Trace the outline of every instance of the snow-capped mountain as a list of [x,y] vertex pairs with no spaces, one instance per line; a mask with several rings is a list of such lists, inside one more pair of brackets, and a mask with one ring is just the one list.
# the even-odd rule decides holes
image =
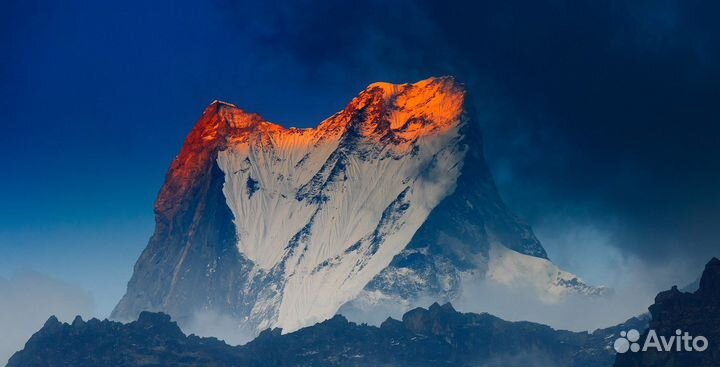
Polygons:
[[575,276],[559,269],[547,259],[547,254],[528,226],[519,222],[503,204],[483,157],[481,135],[466,107],[464,87],[448,77],[400,85],[374,83],[364,90],[344,109],[311,129],[283,128],[227,103],[215,101],[206,109],[172,165],[156,203],[156,230],[136,265],[126,293],[112,314],[115,319],[134,319],[143,310],[167,312],[181,323],[202,310],[229,316],[243,327],[255,331],[278,326],[288,332],[332,317],[340,308],[371,310],[385,303],[410,307],[418,300],[450,301],[461,294],[465,282],[490,281],[510,287],[522,284],[536,290],[539,298],[551,301],[568,293],[599,294],[604,289],[590,287]]

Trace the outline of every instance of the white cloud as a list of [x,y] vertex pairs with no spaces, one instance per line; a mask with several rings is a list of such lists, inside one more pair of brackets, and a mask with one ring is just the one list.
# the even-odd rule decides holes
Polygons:
[[254,331],[244,330],[239,324],[237,320],[229,316],[210,311],[199,311],[194,314],[192,319],[181,327],[186,334],[193,334],[205,337],[215,337],[222,340],[231,345],[241,345],[246,343],[255,338]]

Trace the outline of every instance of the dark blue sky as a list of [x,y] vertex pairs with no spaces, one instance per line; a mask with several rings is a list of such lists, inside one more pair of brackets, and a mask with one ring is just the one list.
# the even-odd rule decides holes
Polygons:
[[127,2],[115,6],[105,2],[73,1],[20,1],[7,4],[2,16],[0,115],[3,131],[0,137],[0,161],[3,173],[0,182],[0,272],[6,275],[18,268],[37,269],[93,290],[98,306],[105,313],[118,299],[131,273],[132,265],[149,238],[153,226],[152,204],[170,164],[185,137],[207,104],[216,99],[229,100],[281,124],[308,126],[337,110],[366,84],[367,80],[317,82],[286,55],[256,52],[254,42],[236,28],[220,6],[187,1]]
[[128,1],[117,4],[93,1],[10,0],[0,13],[0,168],[0,276],[27,267],[79,285],[95,294],[99,314],[106,314],[121,295],[135,261],[153,229],[152,204],[168,167],[203,108],[214,99],[229,101],[285,126],[311,126],[343,107],[357,92],[373,81],[410,82],[434,75],[452,74],[467,85],[486,137],[486,151],[504,197],[520,217],[533,224],[555,261],[592,281],[614,284],[617,270],[630,259],[655,269],[682,268],[667,277],[683,275],[720,251],[720,136],[720,28],[715,19],[719,6],[709,1],[506,2],[372,1],[356,4],[331,1],[254,3],[239,1]]

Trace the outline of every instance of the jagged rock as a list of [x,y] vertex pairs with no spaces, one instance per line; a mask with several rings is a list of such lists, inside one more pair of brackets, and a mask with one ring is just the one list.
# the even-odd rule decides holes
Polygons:
[[552,365],[587,367],[609,366],[614,356],[607,346],[608,330],[585,333],[556,330],[544,325],[528,322],[508,322],[488,314],[459,313],[449,304],[434,304],[427,309],[419,308],[409,311],[400,320],[388,319],[379,327],[353,323],[338,315],[321,323],[283,335],[280,329],[267,329],[251,342],[243,346],[230,346],[214,338],[202,338],[192,335],[186,337],[167,314],[143,312],[138,321],[125,324],[108,321],[76,321],[71,324],[61,324],[54,318],[49,319],[45,326],[28,341],[24,349],[11,357],[8,367],[50,366],[245,366],[358,366],[379,365],[402,366],[463,366],[512,364],[525,366]]
[[614,367],[682,367],[686,366],[705,367],[715,367],[720,366],[720,260],[713,258],[706,266],[701,278],[698,289],[693,293],[680,292],[676,287],[658,294],[655,299],[655,303],[648,308],[652,317],[647,330],[642,333],[639,340],[643,343],[650,329],[654,330],[657,335],[666,337],[675,336],[678,329],[688,333],[693,336],[702,336],[708,339],[709,345],[705,351],[677,351],[673,349],[669,351],[658,351],[652,348],[646,351],[630,352],[618,355]]

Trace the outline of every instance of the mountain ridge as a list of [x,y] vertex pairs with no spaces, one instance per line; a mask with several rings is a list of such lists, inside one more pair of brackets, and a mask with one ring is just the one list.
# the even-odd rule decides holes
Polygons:
[[[405,313],[400,320],[389,318],[378,327],[350,322],[341,315],[285,335],[277,328],[264,330],[258,337],[245,345],[233,347],[215,338],[202,338],[192,335],[186,336],[170,316],[160,313],[142,312],[137,321],[125,324],[94,319],[83,321],[79,316],[70,324],[60,322],[52,315],[40,330],[30,338],[23,349],[10,358],[8,367],[71,365],[77,367],[104,365],[127,366],[152,365],[219,366],[364,366],[368,365],[421,366],[521,365],[530,366],[552,365],[594,367],[609,366],[614,358],[616,367],[716,366],[720,358],[717,347],[720,338],[718,301],[720,297],[720,260],[713,258],[706,265],[701,278],[699,289],[692,293],[680,292],[677,287],[658,293],[654,304],[649,307],[651,318],[632,318],[623,323],[590,333],[559,330],[532,322],[508,322],[489,314],[460,313],[449,304],[433,304],[427,308],[416,308]],[[645,330],[649,327],[661,334],[673,334],[676,328],[706,337],[711,345],[703,352],[639,352],[615,354],[612,347],[616,338],[631,329]]]
[[256,339],[242,346],[231,346],[215,338],[203,338],[192,335],[186,336],[167,314],[142,312],[137,320],[127,324],[95,319],[84,321],[78,317],[71,323],[62,323],[53,317],[10,359],[8,367],[64,365],[83,366],[109,365],[120,366],[159,365],[210,366],[356,366],[379,365],[406,366],[434,366],[441,365],[466,366],[487,363],[535,366],[553,364],[566,366],[599,367],[611,364],[613,353],[608,348],[608,337],[616,328],[635,327],[643,321],[632,319],[614,328],[591,333],[556,330],[545,325],[528,322],[509,322],[486,313],[477,314],[457,312],[450,303],[442,305],[435,303],[426,308],[416,308],[405,313],[400,320],[389,318],[379,326],[355,324],[341,315],[285,335],[278,329],[265,329]]
[[463,284],[489,279],[506,285],[529,284],[544,298],[557,298],[566,293],[599,294],[604,289],[589,287],[573,275],[562,271],[548,260],[546,252],[529,227],[512,215],[501,199],[484,159],[479,128],[466,107],[464,87],[450,77],[428,79],[414,84],[373,83],[350,102],[347,107],[311,129],[283,128],[227,103],[213,102],[204,112],[172,164],[155,205],[156,229],[136,265],[126,293],[111,314],[112,319],[133,320],[143,310],[167,312],[184,325],[199,312],[215,312],[231,316],[238,324],[256,332],[275,325],[292,330],[326,319],[345,307],[368,310],[389,302],[410,310],[421,298],[449,302],[462,292]]
[[[675,287],[657,294],[654,304],[649,307],[650,313],[614,326],[589,332],[570,332],[531,322],[508,322],[487,313],[478,314],[457,312],[450,304],[433,304],[427,308],[416,308],[405,313],[400,320],[389,318],[379,326],[352,323],[341,315],[288,334],[276,328],[264,330],[258,337],[245,345],[232,347],[217,339],[185,335],[170,316],[160,313],[142,312],[138,320],[127,324],[93,319],[86,322],[77,316],[72,323],[62,323],[53,315],[9,361],[8,367],[71,365],[80,367],[102,365],[129,366],[150,365],[221,366],[357,366],[378,365],[401,366],[453,366],[498,365],[602,367],[612,365],[619,367],[717,366],[720,359],[718,352],[720,309],[720,260],[713,258],[705,266],[698,289],[692,293],[681,292]],[[674,335],[676,328],[706,337],[710,343],[704,352],[652,351],[615,354],[613,348],[615,339],[632,329],[647,331],[648,327],[663,335]]]

